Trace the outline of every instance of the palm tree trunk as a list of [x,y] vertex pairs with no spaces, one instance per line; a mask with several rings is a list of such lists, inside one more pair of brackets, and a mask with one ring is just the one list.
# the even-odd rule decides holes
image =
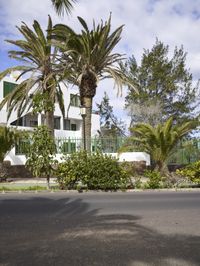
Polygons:
[[163,176],[168,176],[169,172],[168,168],[167,163],[162,161],[157,161],[159,162],[156,162],[155,170],[161,172],[159,173]]
[[[85,134],[86,144],[86,148],[87,152],[91,152],[91,120],[92,110],[92,106],[93,98],[91,97],[83,97],[82,99],[82,103],[86,108],[85,126]],[[82,131],[82,140],[84,136],[83,132]]]
[[54,138],[54,112],[52,111],[46,111],[45,114],[45,120],[44,124],[46,125],[50,132],[50,133]]

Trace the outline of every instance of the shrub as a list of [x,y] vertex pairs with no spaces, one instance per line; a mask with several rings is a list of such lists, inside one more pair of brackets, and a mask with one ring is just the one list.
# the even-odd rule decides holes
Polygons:
[[142,188],[142,184],[141,177],[137,176],[138,177],[134,177],[134,180],[133,187],[137,189],[141,189]]
[[177,169],[176,172],[178,174],[185,177],[190,178],[188,179],[195,183],[200,184],[200,161],[198,161],[193,163],[192,163],[184,168],[182,169]]
[[160,187],[160,183],[162,178],[160,172],[159,172],[155,170],[151,171],[153,170],[147,170],[144,172],[144,176],[150,179],[147,182],[147,188],[154,189],[158,188]]
[[102,153],[89,154],[83,151],[81,152],[73,153],[70,157],[66,157],[65,162],[59,164],[57,170],[57,179],[61,189],[69,188],[67,189],[76,188],[80,188],[80,184],[88,189],[101,189],[105,190],[109,189],[114,190],[119,189],[125,189],[129,182],[129,176],[127,172],[119,165],[117,160],[107,155],[103,155]]
[[46,177],[47,179],[47,188],[49,188],[49,182],[50,176],[52,176],[54,171],[53,166],[55,162],[54,157],[56,153],[56,146],[53,138],[50,134],[48,128],[45,126],[40,126],[36,129],[35,129],[33,134],[30,140],[30,142],[27,146],[26,157],[27,157],[26,166],[32,173],[34,176],[39,177]]

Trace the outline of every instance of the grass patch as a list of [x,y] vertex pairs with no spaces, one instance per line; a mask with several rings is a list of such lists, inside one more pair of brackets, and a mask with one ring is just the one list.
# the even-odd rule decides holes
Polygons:
[[[2,185],[4,186],[0,186],[0,191],[43,191],[47,190],[46,186],[17,186],[13,185],[8,186]],[[51,189],[55,190],[54,186],[53,188],[52,186]]]

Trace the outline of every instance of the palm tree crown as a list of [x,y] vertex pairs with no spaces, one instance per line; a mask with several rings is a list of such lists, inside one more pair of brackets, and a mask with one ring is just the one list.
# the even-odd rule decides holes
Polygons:
[[133,140],[139,143],[141,148],[145,151],[150,154],[153,160],[156,164],[157,170],[161,171],[166,169],[166,162],[170,155],[175,151],[177,143],[185,136],[190,132],[197,127],[198,123],[196,120],[186,122],[181,125],[173,125],[173,118],[171,117],[163,124],[158,124],[155,128],[148,124],[138,124],[130,130],[134,133]]
[[[81,104],[85,106],[87,111],[86,114],[86,135],[88,139],[91,137],[91,120],[92,100],[96,93],[96,88],[99,80],[110,78],[114,79],[116,86],[121,91],[122,85],[127,84],[133,87],[133,85],[121,70],[120,63],[124,56],[118,53],[113,53],[113,50],[121,39],[121,33],[124,26],[121,26],[111,33],[111,17],[104,23],[102,22],[96,26],[94,21],[92,30],[89,29],[86,23],[82,18],[77,17],[83,28],[81,34],[76,34],[72,29],[65,25],[61,24],[56,25],[53,30],[54,38],[57,42],[59,47],[63,53],[62,61],[66,68],[70,67],[72,73],[70,77],[70,81],[78,86],[80,91]],[[90,145],[88,145],[88,150],[90,150]]]
[[32,31],[24,22],[21,27],[17,27],[24,39],[15,41],[7,40],[10,43],[18,47],[20,49],[9,51],[9,56],[25,64],[13,67],[7,69],[0,74],[0,79],[13,71],[18,70],[21,72],[18,79],[26,74],[29,74],[26,79],[16,86],[16,88],[4,98],[0,105],[0,109],[7,103],[8,114],[8,118],[13,110],[17,110],[18,115],[19,117],[26,111],[32,107],[38,112],[44,111],[46,115],[46,125],[53,131],[53,118],[54,104],[57,97],[62,112],[64,113],[64,106],[61,88],[58,81],[62,80],[61,72],[57,63],[56,51],[53,52],[53,47],[50,41],[49,42],[52,26],[52,22],[49,15],[47,35],[45,36],[38,22],[34,20]]
[[65,11],[67,13],[65,14],[70,14],[72,9],[73,9],[73,4],[77,2],[76,0],[51,0],[53,7],[59,16],[64,15]]

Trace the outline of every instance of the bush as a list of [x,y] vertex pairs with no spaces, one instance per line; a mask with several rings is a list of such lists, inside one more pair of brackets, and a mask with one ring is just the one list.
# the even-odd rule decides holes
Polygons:
[[189,180],[197,184],[200,184],[200,161],[198,161],[196,162],[191,164],[182,169],[177,169],[176,172],[178,174],[185,177],[189,178]]
[[147,170],[144,172],[144,176],[150,179],[147,182],[147,188],[154,189],[160,188],[160,183],[162,179],[160,172],[156,171],[157,170],[151,171],[152,170]]
[[137,189],[141,189],[142,188],[142,184],[141,177],[137,176],[135,177],[134,178],[133,187]]
[[88,154],[83,151],[81,152],[73,153],[70,157],[66,157],[65,162],[59,164],[57,170],[57,180],[59,184],[61,189],[69,188],[68,189],[76,188],[80,189],[80,186],[86,187],[88,189],[101,189],[106,190],[110,189],[112,190],[121,189],[125,189],[130,181],[128,173],[119,165],[117,160],[107,155],[103,155],[102,153]]
[[26,163],[26,167],[30,170],[33,175],[33,176],[40,177],[46,177],[47,179],[47,186],[49,189],[49,182],[50,176],[52,176],[54,172],[54,170],[53,166],[55,163],[54,157],[56,153],[56,146],[53,137],[50,135],[49,130],[46,126],[40,126],[35,129],[27,146],[26,156],[27,160]]

